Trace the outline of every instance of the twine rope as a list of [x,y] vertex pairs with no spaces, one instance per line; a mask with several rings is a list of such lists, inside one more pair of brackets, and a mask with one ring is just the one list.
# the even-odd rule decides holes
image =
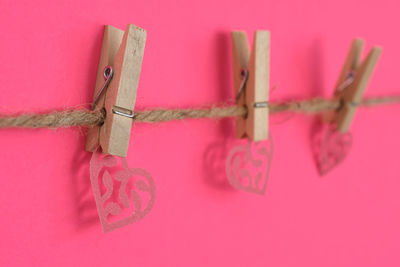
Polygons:
[[[13,114],[15,115],[0,114],[0,128],[55,128],[81,126],[92,127],[103,123],[106,115],[103,110],[93,111],[85,109],[78,110],[74,109],[68,109],[61,111],[55,111],[39,114]],[[242,116],[247,115],[247,110],[245,106],[231,105],[223,105],[204,108],[176,109],[163,109],[159,108],[139,111],[135,111],[135,115],[133,121],[138,122],[155,123],[176,120],[203,118],[218,118]],[[341,107],[341,103],[339,99],[312,98],[300,101],[292,101],[277,103],[267,103],[271,114],[286,112],[313,114],[327,112],[339,109]],[[395,96],[389,96],[369,98],[363,99],[358,105],[362,107],[369,107],[400,103],[400,95]]]

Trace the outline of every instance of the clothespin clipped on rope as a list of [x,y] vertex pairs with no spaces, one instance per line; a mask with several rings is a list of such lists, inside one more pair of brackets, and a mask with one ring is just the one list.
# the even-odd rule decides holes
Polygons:
[[234,31],[232,34],[232,44],[234,88],[236,97],[236,101],[238,105],[247,107],[247,117],[236,117],[236,134],[237,138],[242,138],[247,137],[253,141],[259,141],[268,139],[268,125],[269,109],[268,105],[269,91],[269,72],[270,50],[270,35],[269,31],[256,31],[254,34],[253,47],[251,53],[249,47],[246,33],[242,31]]
[[133,25],[129,24],[124,31],[118,29],[108,25],[105,28],[98,70],[92,110],[105,110],[106,117],[103,125],[90,128],[87,135],[86,150],[91,152],[96,150],[100,145],[103,153],[126,157],[129,143],[136,96],[139,81],[146,38],[146,31]]
[[325,125],[329,127],[322,127],[320,133],[315,135],[315,139],[313,143],[316,145],[315,154],[317,167],[320,175],[324,175],[340,164],[348,154],[351,148],[353,139],[349,129],[353,118],[359,104],[362,100],[362,97],[382,49],[376,46],[371,49],[364,61],[361,62],[361,55],[364,43],[363,40],[355,39],[352,44],[347,56],[335,89],[335,97],[340,101],[340,105],[338,109],[324,117],[324,121],[330,123]]
[[348,131],[358,106],[362,99],[364,92],[379,57],[382,51],[382,48],[375,46],[371,49],[364,61],[361,62],[361,55],[364,45],[364,41],[360,39],[354,39],[338,80],[335,91],[335,96],[339,98],[341,102],[341,107],[334,113],[333,121],[338,131],[344,133]]

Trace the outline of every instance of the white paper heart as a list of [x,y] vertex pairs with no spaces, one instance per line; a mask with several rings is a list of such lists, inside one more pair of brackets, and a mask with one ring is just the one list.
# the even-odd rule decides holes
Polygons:
[[333,124],[324,124],[320,125],[318,130],[317,128],[313,139],[313,149],[317,167],[319,172],[321,176],[325,175],[339,165],[346,157],[351,150],[352,142],[352,136],[350,132],[344,133],[339,132]]
[[264,194],[267,186],[273,154],[273,142],[270,135],[267,141],[255,142],[248,141],[244,144],[240,144],[236,145],[230,150],[226,160],[226,174],[231,185],[236,189],[256,194]]
[[[109,155],[105,156],[98,151],[94,151],[90,163],[90,177],[99,217],[104,232],[108,232],[135,222],[146,216],[151,210],[154,204],[156,192],[154,182],[152,177],[146,170],[137,168],[129,168],[126,159]],[[121,165],[117,164],[119,160]]]

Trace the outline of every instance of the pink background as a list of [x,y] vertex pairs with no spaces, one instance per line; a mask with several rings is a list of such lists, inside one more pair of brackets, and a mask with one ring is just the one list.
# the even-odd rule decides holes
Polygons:
[[[313,117],[297,115],[284,123],[270,125],[276,150],[267,191],[263,197],[231,189],[223,175],[224,156],[218,156],[212,165],[206,162],[207,152],[220,153],[225,138],[233,138],[232,120],[191,120],[154,125],[134,124],[128,156],[129,166],[145,168],[153,175],[157,186],[157,198],[153,211],[141,221],[108,234],[103,234],[96,214],[92,192],[89,186],[89,153],[84,152],[85,131],[80,129],[38,130],[0,130],[1,189],[0,266],[336,266],[400,266],[399,246],[400,230],[400,167],[398,153],[400,145],[399,105],[373,109],[360,109],[352,126],[354,144],[351,153],[342,165],[324,178],[318,177],[312,156],[309,138]],[[217,1],[213,0],[193,1],[107,1],[103,0],[81,1],[24,1],[2,0],[0,4],[1,112],[38,111],[86,106],[92,99],[103,28],[106,23],[123,29],[128,22],[146,28],[148,35],[136,107],[188,107],[232,100],[231,47],[229,36],[231,30],[244,29],[250,33],[257,28],[271,30],[271,85],[279,86],[272,95],[272,101],[315,96],[330,96],[353,37],[359,36],[366,39],[368,49],[374,44],[382,45],[384,50],[367,91],[368,96],[400,92],[397,80],[399,76],[400,39],[397,35],[400,3],[396,0],[323,1],[317,0],[293,1]]]

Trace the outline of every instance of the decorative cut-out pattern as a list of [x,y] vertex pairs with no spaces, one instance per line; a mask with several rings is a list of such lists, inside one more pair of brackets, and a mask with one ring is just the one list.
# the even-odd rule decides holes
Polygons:
[[256,194],[263,194],[265,193],[270,171],[271,163],[273,156],[273,141],[270,135],[267,141],[255,142],[244,140],[247,143],[243,144],[241,139],[239,144],[234,146],[229,152],[226,162],[226,174],[231,185],[236,189]]
[[353,138],[350,132],[342,133],[337,130],[334,124],[325,124],[321,123],[318,130],[316,128],[315,135],[313,138],[313,149],[317,167],[321,176],[326,174],[340,164],[346,157],[351,149],[352,143]]
[[[90,163],[90,177],[98,213],[101,223],[104,232],[108,232],[135,222],[146,216],[151,210],[154,204],[156,192],[154,182],[152,177],[146,170],[138,168],[129,168],[126,159],[103,154],[96,150],[92,156]],[[118,158],[120,162],[118,165]]]

